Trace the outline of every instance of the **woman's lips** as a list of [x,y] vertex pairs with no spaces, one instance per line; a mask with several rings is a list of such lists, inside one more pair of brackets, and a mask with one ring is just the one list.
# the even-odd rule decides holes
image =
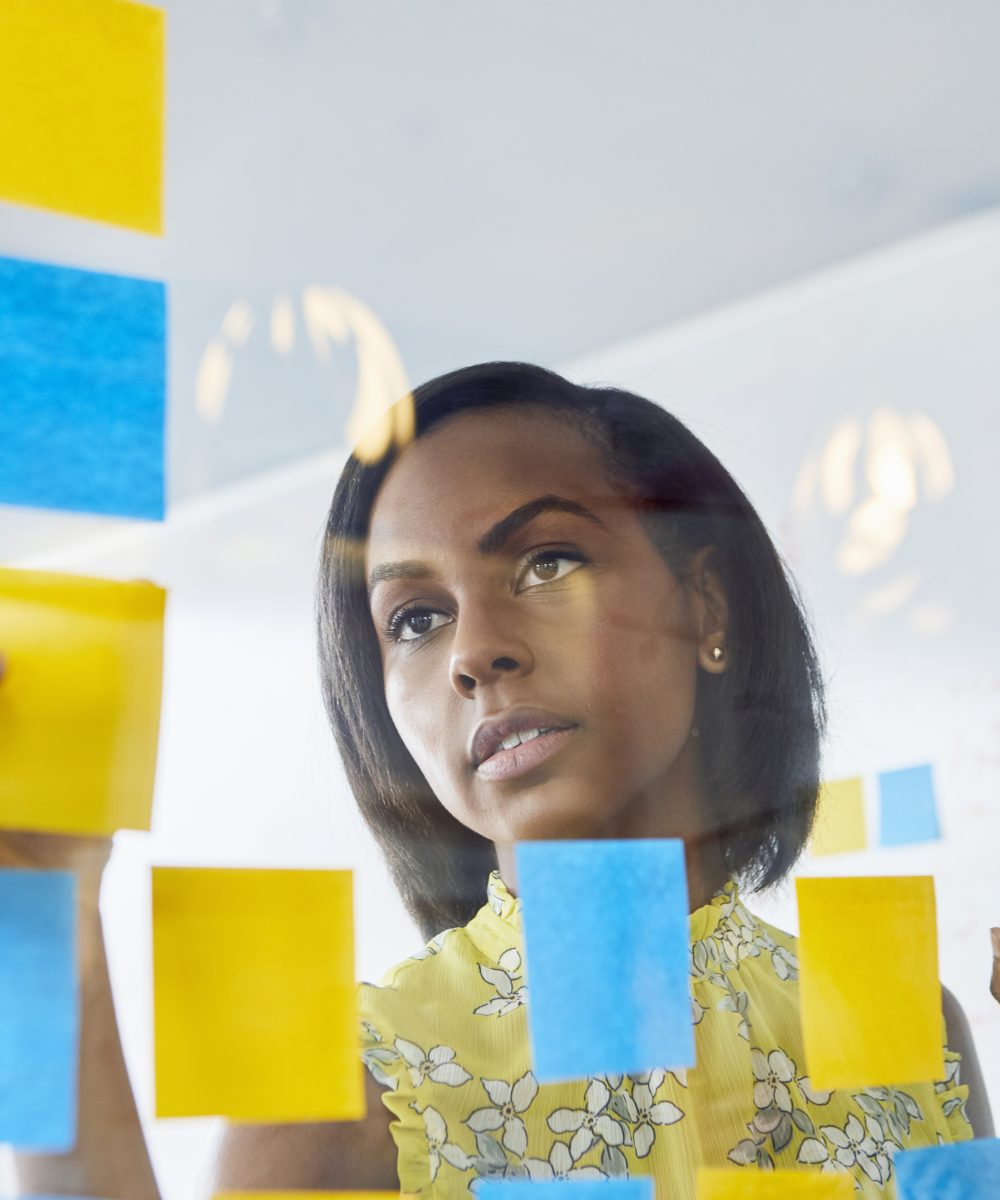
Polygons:
[[575,731],[574,727],[542,733],[533,739],[509,749],[499,749],[477,766],[476,771],[480,777],[492,780],[507,780],[527,773],[559,751],[565,742]]

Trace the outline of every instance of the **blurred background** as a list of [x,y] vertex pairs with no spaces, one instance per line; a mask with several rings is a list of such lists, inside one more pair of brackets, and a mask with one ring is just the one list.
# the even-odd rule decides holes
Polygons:
[[[319,702],[311,611],[320,535],[363,374],[375,363],[411,383],[486,358],[535,360],[583,381],[621,384],[665,404],[702,437],[748,490],[800,584],[814,623],[830,685],[829,779],[932,763],[943,834],[941,840],[804,861],[803,872],[936,875],[943,978],[965,1004],[1000,1112],[1000,1010],[988,994],[989,927],[1000,922],[994,877],[1000,857],[1000,688],[996,457],[1000,331],[1000,9],[982,0],[946,7],[920,2],[682,6],[623,3],[357,5],[316,0],[167,0],[166,232],[163,239],[0,203],[0,254],[167,280],[169,295],[169,515],[164,525],[0,507],[0,562],[159,582],[169,589],[164,710],[153,834],[120,834],[103,897],[127,1054],[167,1200],[196,1195],[219,1129],[213,1121],[152,1121],[147,869],[150,862],[355,867],[359,973],[370,979],[420,944],[353,809]],[[794,929],[794,893],[789,887],[750,906]]]

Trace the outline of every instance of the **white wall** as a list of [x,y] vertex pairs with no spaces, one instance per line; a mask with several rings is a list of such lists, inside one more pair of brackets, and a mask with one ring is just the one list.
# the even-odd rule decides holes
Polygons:
[[[967,1007],[989,1075],[994,1104],[1000,1111],[1000,1008],[988,997],[989,925],[1000,923],[997,897],[1000,678],[995,517],[996,394],[1000,370],[1000,213],[926,237],[685,325],[608,349],[569,367],[579,380],[617,382],[660,400],[693,426],[745,485],[805,588],[830,678],[833,726],[826,763],[830,777],[934,761],[946,833],[941,843],[827,860],[804,869],[824,873],[934,873],[939,885],[942,976]],[[314,663],[311,605],[319,536],[340,455],[312,460],[177,508],[163,527],[107,525],[108,533],[35,556],[29,565],[158,580],[170,588],[162,743],[153,835],[119,835],[103,904],[130,1068],[147,1119],[152,1098],[147,863],[353,866],[356,870],[359,973],[370,978],[418,944],[348,797],[321,710]],[[870,417],[878,408],[926,413],[942,428],[954,466],[954,490],[931,504],[922,475],[905,535],[889,558],[867,572],[846,577],[837,567],[838,548],[866,486],[860,461],[851,475],[859,489],[843,515],[793,502],[803,466],[853,414],[871,442]],[[190,1200],[206,1167],[215,1127],[212,1122],[150,1122],[150,1134],[166,1200]],[[770,918],[792,927],[793,907],[787,893],[757,905]]]

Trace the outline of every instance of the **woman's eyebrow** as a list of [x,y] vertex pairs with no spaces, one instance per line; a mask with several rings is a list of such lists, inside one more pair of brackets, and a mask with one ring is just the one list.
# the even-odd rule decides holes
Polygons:
[[544,512],[555,511],[563,512],[580,517],[606,529],[604,522],[594,513],[576,501],[550,494],[536,498],[521,505],[497,522],[482,536],[477,544],[478,553],[487,556],[497,553],[515,533],[531,521]]
[[[597,515],[578,502],[554,495],[546,495],[524,503],[495,523],[477,542],[477,552],[485,557],[498,553],[510,538],[526,525],[543,513],[551,511],[563,512],[589,521],[606,530],[606,525]],[[433,577],[435,571],[427,564],[417,560],[388,561],[371,569],[368,581],[369,597],[379,583],[399,579],[425,579]]]

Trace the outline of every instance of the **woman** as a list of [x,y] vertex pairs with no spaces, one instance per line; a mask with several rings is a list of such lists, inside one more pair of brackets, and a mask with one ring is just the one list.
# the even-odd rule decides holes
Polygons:
[[[798,1027],[794,939],[750,915],[737,890],[771,885],[788,875],[808,835],[814,812],[823,714],[821,685],[808,630],[778,557],[754,510],[721,465],[680,423],[651,403],[610,389],[585,389],[525,364],[486,364],[432,380],[413,394],[416,439],[371,465],[349,461],[332,505],[320,584],[321,650],[328,708],[350,781],[406,903],[430,941],[425,951],[361,992],[363,1056],[370,1070],[368,1118],[349,1125],[243,1127],[228,1132],[217,1185],[230,1188],[396,1188],[436,1196],[467,1195],[476,1178],[651,1174],[675,1196],[690,1196],[696,1165],[850,1170],[865,1196],[889,1196],[893,1148],[971,1136],[965,1105],[977,1134],[993,1132],[967,1025],[954,1002],[945,997],[950,1078],[899,1093],[818,1094],[806,1078]],[[530,1072],[514,845],[519,839],[680,837],[687,851],[698,1066],[685,1076],[663,1071],[539,1087]],[[12,848],[29,861],[82,866],[87,921],[80,1146],[72,1157],[19,1163],[26,1184],[138,1200],[156,1195],[121,1066],[94,902],[102,851],[64,840],[33,838]]]
[[[364,1057],[391,1116],[403,1191],[458,1197],[479,1177],[580,1178],[651,1173],[677,1196],[691,1196],[696,1165],[849,1169],[866,1197],[888,1196],[895,1148],[971,1137],[954,1050],[946,1082],[858,1096],[817,1093],[806,1076],[798,1020],[794,939],[751,916],[735,886],[765,887],[785,878],[803,848],[815,810],[823,710],[820,676],[802,613],[771,541],[745,496],[714,456],[679,422],[650,402],[612,389],[585,389],[526,364],[485,364],[432,380],[413,394],[416,441],[370,465],[350,461],[332,502],[320,586],[320,638],[328,709],[353,790],[413,916],[431,940],[424,952],[361,991]],[[698,1066],[685,1077],[663,1071],[540,1087],[531,1072],[514,844],[530,839],[678,837],[687,845]],[[967,1052],[957,1011],[948,1032]]]

